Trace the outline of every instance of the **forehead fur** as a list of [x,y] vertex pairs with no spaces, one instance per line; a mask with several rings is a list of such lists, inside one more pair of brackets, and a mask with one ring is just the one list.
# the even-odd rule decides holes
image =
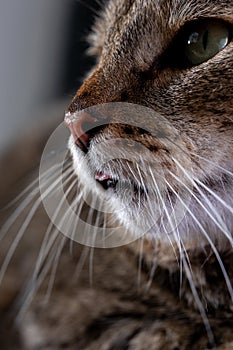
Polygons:
[[[91,47],[90,52],[97,54],[102,54],[102,60],[106,53],[108,57],[115,51],[114,56],[121,55],[125,57],[133,55],[135,64],[137,64],[137,58],[139,65],[144,64],[144,69],[147,69],[154,57],[148,57],[148,53],[153,53],[153,55],[158,55],[165,50],[181,27],[187,22],[206,17],[221,18],[233,23],[233,1],[200,1],[194,0],[188,1],[172,0],[168,1],[162,0],[110,0],[105,9],[98,17],[92,33],[90,37]],[[143,51],[145,57],[141,57]],[[140,55],[136,54],[140,51]]]
[[114,13],[119,17],[134,13],[140,16],[140,11],[142,15],[145,9],[151,17],[159,17],[163,16],[162,20],[166,19],[170,19],[172,23],[174,19],[178,20],[183,18],[188,19],[194,18],[202,16],[224,16],[228,17],[229,14],[232,13],[232,7],[233,3],[232,0],[227,1],[211,0],[202,0],[204,1],[196,0],[185,1],[181,0],[123,0],[110,0],[106,9],[106,19],[111,20]]

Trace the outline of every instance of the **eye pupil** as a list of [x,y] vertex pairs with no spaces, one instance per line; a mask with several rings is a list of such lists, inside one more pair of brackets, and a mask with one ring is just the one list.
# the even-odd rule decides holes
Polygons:
[[203,36],[203,45],[205,51],[207,49],[208,41],[208,31],[206,30]]

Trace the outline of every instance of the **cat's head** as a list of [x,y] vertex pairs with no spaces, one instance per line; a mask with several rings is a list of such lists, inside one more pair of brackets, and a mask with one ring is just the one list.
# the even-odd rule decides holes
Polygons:
[[144,228],[150,232],[155,233],[162,239],[177,240],[181,239],[211,241],[221,241],[233,236],[233,205],[231,195],[233,188],[233,44],[232,40],[233,28],[233,2],[229,1],[131,0],[110,0],[97,19],[90,37],[90,53],[96,56],[97,63],[75,96],[68,109],[65,119],[72,133],[69,144],[74,162],[74,168],[83,185],[92,188],[97,182],[97,196],[104,192],[108,197],[113,210],[122,222],[136,231]]

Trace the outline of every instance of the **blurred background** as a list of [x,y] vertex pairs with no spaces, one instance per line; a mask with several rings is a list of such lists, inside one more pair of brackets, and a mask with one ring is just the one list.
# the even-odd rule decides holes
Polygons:
[[85,39],[92,25],[95,13],[99,8],[95,0],[41,0],[37,1],[27,0],[0,0],[0,104],[1,108],[0,125],[0,192],[3,196],[5,190],[15,179],[23,176],[28,170],[30,161],[38,156],[39,150],[38,145],[47,132],[63,121],[63,111],[79,86],[83,77],[93,62],[85,53],[87,46]]
[[[0,0],[0,152],[0,276],[12,244],[31,208],[31,203],[8,228],[3,234],[4,228],[11,219],[12,215],[22,201],[8,205],[10,201],[15,199],[27,186],[33,179],[38,178],[38,167],[43,150],[48,138],[58,125],[63,122],[64,111],[74,95],[87,71],[94,62],[84,54],[87,47],[85,39],[91,28],[95,14],[99,7],[98,0]],[[6,350],[19,350],[21,341],[15,328],[14,317],[11,311],[18,293],[28,277],[32,274],[44,234],[49,224],[49,220],[41,205],[38,210],[12,258],[6,272],[0,278],[0,348]],[[30,197],[30,189],[27,195]]]

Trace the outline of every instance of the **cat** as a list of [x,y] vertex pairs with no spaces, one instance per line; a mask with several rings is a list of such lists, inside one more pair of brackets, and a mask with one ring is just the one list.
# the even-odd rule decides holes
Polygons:
[[[96,202],[106,200],[111,210],[110,217],[116,218],[115,224],[127,233],[122,235],[129,245],[110,249],[85,248],[80,254],[81,247],[75,245],[71,256],[65,250],[56,255],[59,265],[49,302],[45,305],[46,286],[51,282],[44,272],[43,285],[33,297],[32,303],[18,327],[25,349],[130,349],[135,350],[152,349],[233,349],[233,307],[232,274],[233,212],[233,116],[232,95],[233,1],[127,0],[109,0],[97,17],[89,41],[90,45],[89,54],[96,56],[96,63],[68,107],[64,120],[71,132],[69,146],[73,161],[72,172],[76,174],[80,193],[91,192],[90,207]],[[78,279],[71,280],[78,256]],[[99,203],[95,211],[89,208],[89,215],[98,216]],[[110,245],[117,246],[118,235],[116,241],[111,236]],[[86,261],[90,249],[90,272]],[[99,221],[106,220],[104,214]]]

